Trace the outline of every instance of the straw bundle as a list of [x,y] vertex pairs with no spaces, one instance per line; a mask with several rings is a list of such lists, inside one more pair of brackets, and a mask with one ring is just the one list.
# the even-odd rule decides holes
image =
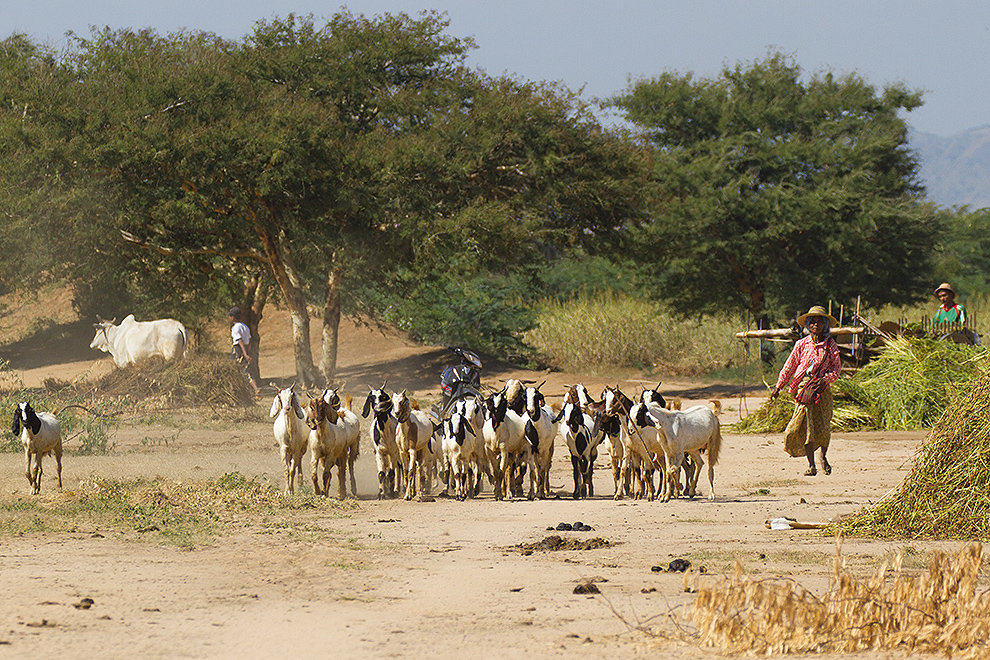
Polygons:
[[965,545],[955,554],[936,551],[926,574],[913,575],[903,568],[901,552],[893,560],[892,577],[885,562],[872,577],[861,579],[849,573],[842,558],[839,540],[831,589],[820,599],[793,581],[755,579],[746,575],[738,562],[734,576],[699,588],[692,614],[702,643],[725,652],[769,655],[773,653],[844,653],[885,650],[944,654],[951,657],[990,658],[990,593],[975,591],[982,562],[982,547],[978,544]]
[[864,510],[839,524],[846,533],[886,537],[990,539],[990,403],[990,369],[965,389],[958,394],[928,436],[920,451],[913,470],[895,493],[885,498],[874,508]]

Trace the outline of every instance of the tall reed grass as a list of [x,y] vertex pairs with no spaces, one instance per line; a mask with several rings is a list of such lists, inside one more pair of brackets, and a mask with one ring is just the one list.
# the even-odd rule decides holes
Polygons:
[[740,324],[727,317],[706,317],[684,320],[657,304],[615,293],[579,296],[564,302],[546,301],[537,309],[537,327],[526,334],[524,339],[552,366],[565,370],[599,375],[615,368],[628,368],[686,376],[696,376],[733,367],[743,363],[742,344],[733,336]]

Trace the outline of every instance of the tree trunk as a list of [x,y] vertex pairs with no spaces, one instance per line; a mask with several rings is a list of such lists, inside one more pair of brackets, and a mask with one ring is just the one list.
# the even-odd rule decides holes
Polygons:
[[340,296],[340,283],[342,274],[339,268],[331,268],[327,278],[324,309],[323,314],[322,353],[320,367],[322,375],[328,385],[332,382],[336,372],[339,331],[339,325],[341,313]]
[[259,326],[263,316],[264,307],[267,301],[267,289],[262,286],[262,279],[260,273],[254,273],[247,278],[244,284],[244,290],[243,301],[241,305],[243,322],[247,325],[251,333],[251,340],[248,347],[248,351],[251,358],[249,370],[256,383],[260,384],[260,367],[259,358],[261,338]]
[[319,374],[313,362],[310,344],[310,322],[303,289],[290,255],[281,249],[281,236],[277,240],[265,227],[258,225],[257,230],[273,273],[284,295],[292,319],[294,352],[296,368],[296,384],[306,388],[322,385]]

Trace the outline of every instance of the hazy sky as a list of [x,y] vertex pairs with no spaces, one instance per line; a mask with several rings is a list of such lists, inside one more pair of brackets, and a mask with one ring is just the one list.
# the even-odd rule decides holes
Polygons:
[[[983,0],[942,1],[890,0],[771,1],[659,0],[353,0],[346,5],[352,12],[369,15],[404,12],[414,16],[426,8],[448,12],[452,37],[474,36],[479,48],[472,52],[469,62],[493,75],[508,73],[525,79],[560,81],[589,98],[608,96],[625,88],[628,80],[672,70],[707,78],[717,75],[723,65],[760,59],[772,48],[791,55],[805,71],[857,72],[878,87],[898,81],[925,92],[925,105],[906,117],[915,130],[946,136],[990,123],[990,2]],[[0,16],[0,38],[22,31],[43,42],[63,43],[66,30],[89,36],[91,26],[154,28],[162,34],[181,28],[210,31],[235,40],[249,33],[257,20],[290,13],[329,16],[343,5],[309,0],[157,0],[6,0]]]

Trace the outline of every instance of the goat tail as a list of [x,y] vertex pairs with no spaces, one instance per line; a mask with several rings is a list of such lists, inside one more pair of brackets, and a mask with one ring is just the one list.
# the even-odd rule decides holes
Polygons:
[[716,418],[714,419],[715,425],[713,432],[708,444],[708,452],[710,464],[713,466],[717,464],[719,459],[722,441],[722,437],[720,429],[720,421]]
[[715,415],[720,415],[722,412],[722,405],[721,400],[713,399],[709,401],[712,405],[712,408]]

